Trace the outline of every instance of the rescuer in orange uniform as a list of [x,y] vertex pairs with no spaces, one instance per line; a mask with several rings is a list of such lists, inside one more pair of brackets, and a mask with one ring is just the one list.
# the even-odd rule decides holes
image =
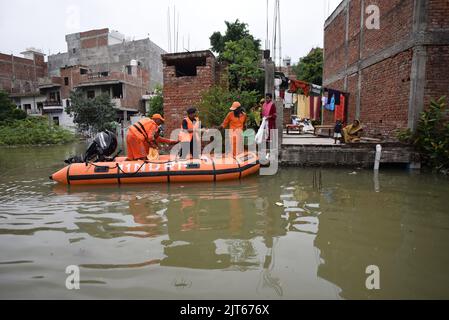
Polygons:
[[247,115],[243,110],[239,102],[234,102],[231,107],[229,112],[221,126],[219,128],[220,130],[224,129],[229,128],[229,140],[231,144],[232,152],[234,157],[242,153],[243,153],[243,131],[246,130]]
[[[181,127],[181,131],[179,134],[179,140],[182,144],[182,147],[180,155],[181,158],[186,159],[189,154],[183,154],[183,150],[188,150],[195,160],[199,158],[198,150],[201,146],[201,139],[200,135],[202,128],[202,126],[197,114],[197,108],[191,108],[187,110],[187,117],[183,121]],[[197,148],[194,148],[194,142],[198,143]]]
[[159,136],[159,128],[165,121],[163,117],[159,114],[154,114],[150,120],[150,118],[144,118],[128,128],[127,139],[127,158],[129,161],[138,160],[146,160],[150,148],[159,149],[158,142],[173,145],[179,143],[176,141],[165,139]]

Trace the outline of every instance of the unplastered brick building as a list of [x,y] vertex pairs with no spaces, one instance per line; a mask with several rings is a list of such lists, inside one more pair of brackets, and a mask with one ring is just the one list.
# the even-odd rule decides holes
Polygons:
[[164,79],[163,93],[164,97],[164,114],[166,122],[166,134],[170,134],[173,130],[181,127],[182,121],[186,115],[186,111],[189,107],[196,106],[200,103],[203,93],[207,90],[216,85],[222,85],[222,76],[226,69],[222,64],[218,63],[215,57],[210,50],[193,52],[168,54],[162,55]]
[[23,57],[19,57],[0,53],[0,89],[8,93],[10,97],[16,104],[20,108],[30,114],[39,114],[42,107],[42,98],[39,93],[38,79],[47,76],[47,64],[44,59],[44,54],[38,50],[31,48],[22,53]]
[[[358,117],[366,127],[368,134],[393,137],[396,129],[405,128],[415,129],[420,112],[430,104],[431,99],[437,99],[442,96],[449,96],[449,0],[344,0],[325,23],[324,48],[324,86],[349,93],[347,116],[350,122]],[[373,23],[377,7],[379,11],[380,29],[373,28]],[[325,124],[333,123],[333,114],[326,110],[324,116]]]
[[87,98],[95,98],[96,96],[105,95],[109,96],[117,111],[117,121],[126,123],[131,115],[139,113],[143,114],[146,112],[145,107],[145,102],[143,98],[149,85],[149,75],[147,70],[139,67],[136,63],[126,66],[126,72],[115,72],[111,71],[97,72],[93,72],[89,67],[80,65],[63,67],[59,72],[60,76],[51,76],[39,79],[39,84],[40,94],[46,98],[44,102],[42,112],[50,117],[57,123],[69,128],[74,128],[73,122],[70,116],[66,114],[65,109],[70,105],[70,95],[72,91],[76,90],[81,92]]
[[70,34],[66,35],[67,52],[55,54],[48,57],[48,67],[50,76],[59,76],[61,68],[68,66],[83,65],[87,66],[94,72],[125,72],[125,68],[132,60],[137,61],[140,67],[148,70],[150,78],[148,90],[152,90],[158,85],[162,84],[162,67],[161,54],[167,53],[149,39],[131,40],[118,32],[106,28]]

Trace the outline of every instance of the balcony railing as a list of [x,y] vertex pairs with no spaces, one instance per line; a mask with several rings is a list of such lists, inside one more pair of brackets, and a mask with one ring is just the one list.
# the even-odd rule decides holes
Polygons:
[[101,72],[99,73],[91,73],[87,74],[87,79],[91,80],[96,79],[106,78],[110,76],[109,72]]
[[46,107],[62,107],[62,102],[60,101],[45,101],[44,103],[43,101],[43,106]]

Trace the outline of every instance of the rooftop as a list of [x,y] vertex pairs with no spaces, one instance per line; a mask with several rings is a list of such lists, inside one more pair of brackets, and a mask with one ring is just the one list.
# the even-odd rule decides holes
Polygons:
[[201,51],[186,52],[176,53],[162,54],[162,61],[175,60],[189,59],[196,58],[215,57],[215,55],[209,50],[205,50]]
[[350,0],[342,0],[340,4],[338,6],[333,12],[326,20],[325,23],[324,28],[327,28],[334,20],[344,9],[349,1]]

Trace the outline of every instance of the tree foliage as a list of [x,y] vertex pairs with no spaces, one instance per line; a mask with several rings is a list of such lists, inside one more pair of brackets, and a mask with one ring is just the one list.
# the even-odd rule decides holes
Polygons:
[[66,108],[66,112],[74,117],[74,122],[81,131],[88,131],[95,133],[107,130],[114,130],[117,113],[116,109],[115,109],[110,97],[106,94],[98,96],[92,99],[88,98],[80,91],[73,91],[70,96],[71,103],[69,107]]
[[226,116],[230,111],[229,109],[234,101],[239,101],[246,112],[251,114],[253,106],[255,107],[261,96],[257,91],[230,91],[225,88],[218,86],[216,86],[203,93],[202,100],[199,106],[201,119],[204,124],[209,127],[215,127],[221,125]]
[[210,37],[212,50],[219,54],[219,60],[228,63],[229,83],[231,91],[255,91],[264,92],[264,74],[259,65],[260,59],[260,41],[250,34],[247,23],[240,22],[238,19],[233,23],[225,21],[227,29],[223,36],[220,32],[216,32]]
[[310,51],[308,55],[300,59],[299,63],[293,66],[293,70],[296,75],[298,80],[300,80],[318,85],[322,85],[323,79],[323,49],[319,48],[315,48]]
[[161,86],[157,86],[154,93],[155,95],[149,100],[150,108],[148,116],[150,117],[154,115],[155,114],[159,114],[163,115],[164,110],[163,109],[163,104],[164,102],[162,88]]
[[249,91],[257,89],[257,85],[264,76],[263,70],[259,66],[259,49],[254,45],[254,41],[248,38],[244,38],[236,41],[230,41],[226,43],[224,52],[222,54],[222,59],[229,63],[228,72],[229,70],[229,82],[231,89],[241,91],[249,90]]
[[260,40],[255,39],[249,32],[248,25],[237,20],[233,23],[225,21],[227,29],[223,36],[220,32],[216,32],[210,37],[212,50],[219,54],[219,60],[226,62],[228,66],[227,79],[230,88],[225,88],[221,86],[215,86],[203,93],[202,100],[199,106],[202,120],[207,126],[217,126],[221,125],[234,101],[240,102],[248,115],[249,119],[255,119],[258,117],[253,115],[254,108],[264,93],[264,73],[260,66]]
[[238,41],[242,39],[248,39],[252,41],[255,48],[258,50],[260,49],[260,40],[255,39],[249,32],[248,27],[246,23],[241,22],[237,19],[234,23],[226,21],[225,22],[227,30],[223,36],[220,32],[214,32],[210,38],[211,47],[212,51],[218,53],[220,58],[225,49],[226,43],[232,41]]
[[11,121],[4,125],[0,126],[0,145],[37,145],[60,144],[71,142],[75,140],[74,135],[69,131],[57,126],[50,124],[47,118],[43,117],[29,117],[23,120],[17,120]]
[[437,101],[432,100],[430,106],[428,109],[421,113],[416,132],[414,133],[409,130],[399,131],[398,137],[401,141],[412,143],[421,154],[424,164],[437,171],[444,172],[449,174],[449,109],[447,103],[446,97],[442,97]]
[[5,92],[0,90],[0,123],[7,121],[19,120],[27,118],[27,114],[22,110],[18,108],[17,107],[10,99],[8,95],[9,94]]

